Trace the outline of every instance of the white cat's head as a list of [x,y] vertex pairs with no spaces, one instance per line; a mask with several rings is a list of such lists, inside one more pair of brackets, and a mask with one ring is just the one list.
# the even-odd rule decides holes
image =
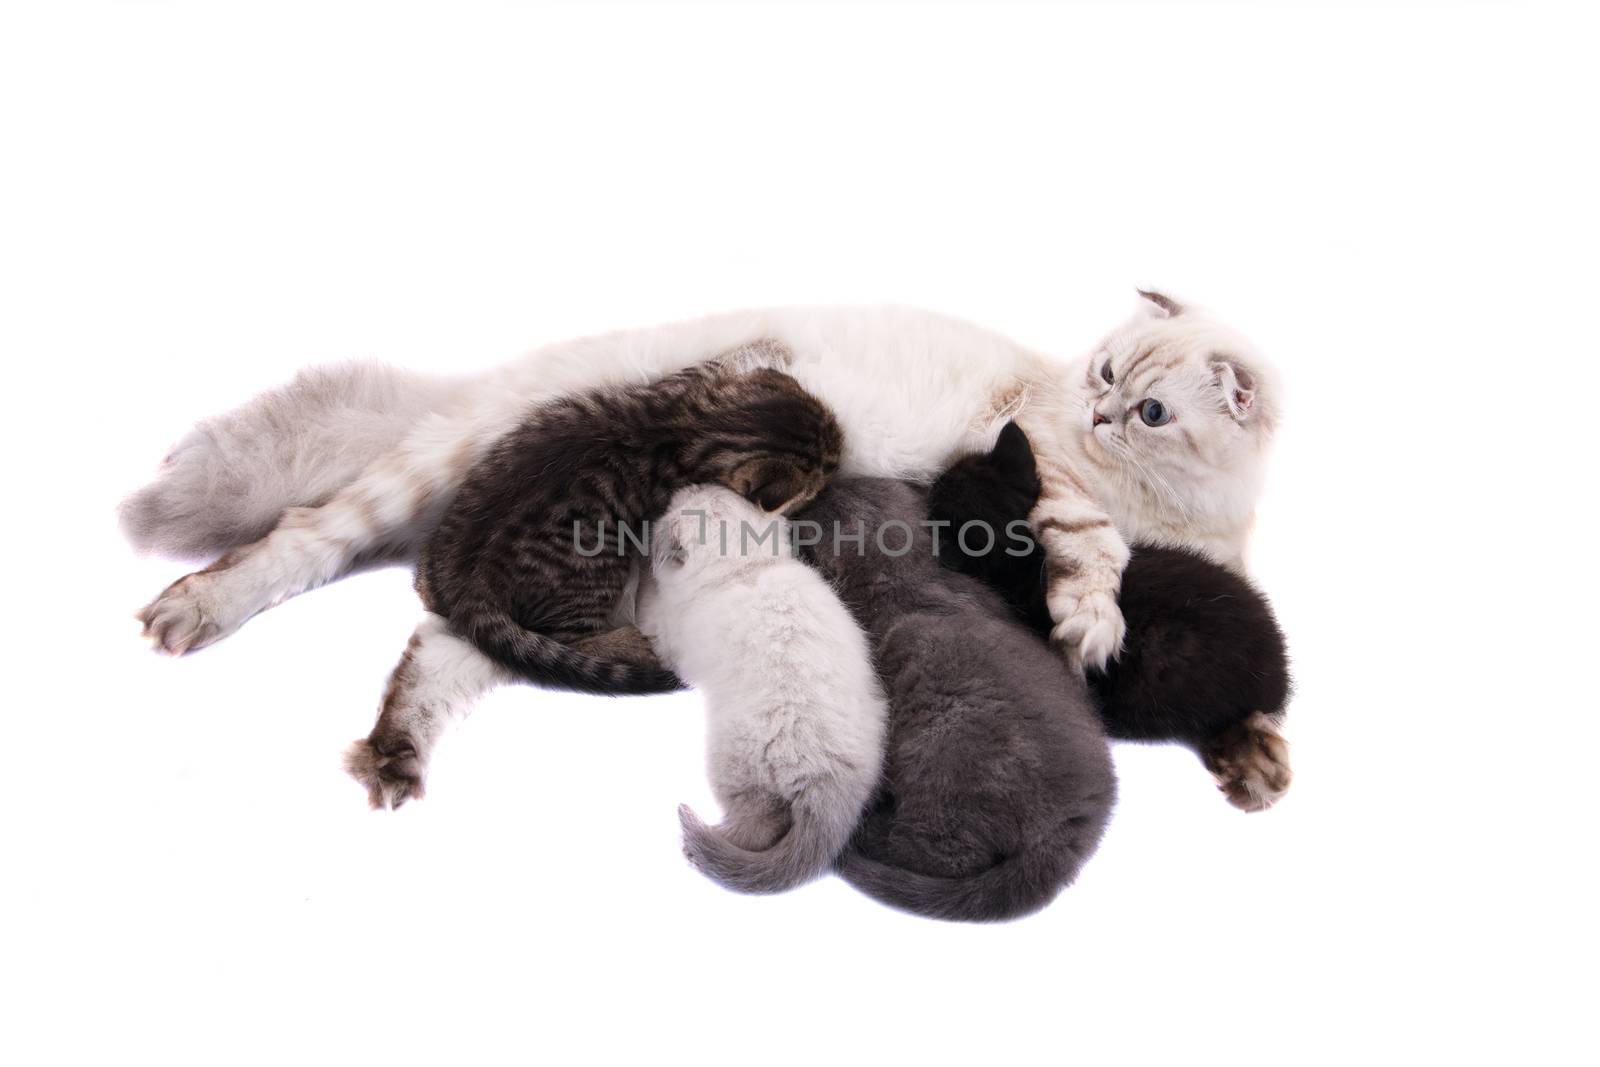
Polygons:
[[1159,293],[1140,291],[1141,307],[1132,319],[1110,334],[1091,352],[1084,373],[1086,455],[1101,474],[1120,487],[1139,487],[1151,508],[1163,510],[1176,522],[1208,512],[1250,510],[1259,492],[1266,451],[1279,421],[1280,394],[1271,368],[1243,337],[1201,310],[1186,307]]

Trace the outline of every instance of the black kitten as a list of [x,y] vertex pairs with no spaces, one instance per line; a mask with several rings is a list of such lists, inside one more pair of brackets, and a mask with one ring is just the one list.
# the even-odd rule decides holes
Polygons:
[[[1233,804],[1250,811],[1270,806],[1287,789],[1290,777],[1286,744],[1276,730],[1292,688],[1284,637],[1265,598],[1247,579],[1194,552],[1171,547],[1137,546],[1123,576],[1119,600],[1128,629],[1121,656],[1088,678],[1109,735],[1120,739],[1181,742],[1197,750]],[[1045,603],[1045,557],[1040,546],[1017,556],[1018,544],[1004,535],[1010,523],[1028,516],[1040,491],[1033,454],[1023,430],[1008,423],[991,453],[963,458],[935,482],[930,491],[930,517],[952,524],[940,541],[942,563],[980,578],[1002,593],[1018,618],[1047,638],[1052,625]],[[972,520],[985,524],[997,534],[988,552],[970,553],[954,540],[954,532]],[[963,544],[982,549],[987,539],[975,532]]]
[[1071,881],[1099,843],[1114,800],[1115,784],[1108,747],[1083,680],[1015,618],[1000,597],[982,583],[939,565],[928,528],[925,491],[895,480],[859,479],[833,484],[799,518],[821,524],[820,542],[803,548],[803,555],[829,578],[865,632],[889,704],[890,720],[881,789],[837,864],[842,877],[872,897],[899,908],[942,919],[980,921],[1011,919],[1044,907]]

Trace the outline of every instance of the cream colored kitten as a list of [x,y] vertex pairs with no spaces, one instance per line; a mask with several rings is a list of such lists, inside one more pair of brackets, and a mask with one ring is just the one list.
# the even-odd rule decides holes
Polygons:
[[680,809],[686,855],[700,870],[731,890],[776,893],[825,874],[844,849],[878,783],[889,716],[864,635],[824,577],[794,556],[786,524],[726,489],[702,485],[679,492],[654,530],[652,578],[639,590],[638,624],[664,663],[703,694],[706,699],[708,776],[726,816],[720,826],[708,827],[686,806]]

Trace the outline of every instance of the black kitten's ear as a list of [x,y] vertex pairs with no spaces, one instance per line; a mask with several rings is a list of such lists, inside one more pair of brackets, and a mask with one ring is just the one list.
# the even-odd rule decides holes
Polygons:
[[1025,432],[1013,421],[1007,423],[1000,433],[994,447],[987,458],[1000,477],[1009,481],[1032,481],[1037,478],[1036,459]]
[[1175,317],[1184,311],[1183,305],[1162,293],[1154,291],[1137,290],[1139,296],[1153,305],[1163,313],[1160,317]]

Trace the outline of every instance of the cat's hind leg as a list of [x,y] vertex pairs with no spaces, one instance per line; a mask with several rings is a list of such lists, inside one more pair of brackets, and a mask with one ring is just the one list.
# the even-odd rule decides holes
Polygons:
[[401,448],[376,462],[366,473],[319,508],[290,508],[270,534],[256,542],[228,553],[208,567],[177,580],[137,614],[157,650],[176,655],[202,648],[231,634],[255,614],[300,593],[334,580],[372,557],[405,555],[432,529],[467,470],[493,438],[493,432],[475,420],[433,417],[410,436]]
[[1289,744],[1279,731],[1279,718],[1258,711],[1200,746],[1201,758],[1230,803],[1247,812],[1263,811],[1277,803],[1287,792],[1292,779],[1289,757]]
[[289,507],[317,505],[357,479],[368,465],[398,446],[428,413],[443,410],[466,385],[465,380],[437,378],[366,361],[303,369],[290,383],[259,395],[235,409],[203,420],[175,445],[152,481],[123,500],[118,513],[125,535],[137,550],[184,559],[210,559],[269,534]]
[[368,736],[352,744],[345,753],[345,768],[367,788],[369,804],[375,809],[393,809],[424,795],[427,770],[437,742],[452,722],[466,717],[481,695],[512,679],[511,675],[451,631],[443,618],[429,613],[415,631],[398,665],[391,674],[375,727]]
[[[784,361],[787,350],[761,342],[757,321],[746,315],[732,315],[637,331],[628,331],[554,345],[470,387],[470,396],[449,388],[450,414],[431,413],[399,445],[366,467],[361,475],[316,507],[289,508],[268,536],[231,552],[205,570],[188,575],[167,588],[138,614],[158,650],[173,654],[196,650],[227,636],[255,614],[282,601],[326,583],[375,558],[402,558],[412,553],[437,522],[468,469],[499,436],[516,424],[536,401],[611,382],[653,380],[717,353],[748,346],[741,358],[758,365]],[[311,448],[342,448],[336,435]]]

